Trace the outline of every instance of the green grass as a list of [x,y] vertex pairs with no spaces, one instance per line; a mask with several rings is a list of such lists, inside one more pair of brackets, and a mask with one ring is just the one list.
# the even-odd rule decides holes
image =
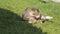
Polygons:
[[[58,3],[49,2],[47,3],[42,3],[38,0],[0,0],[0,34],[60,34],[60,4]],[[35,24],[30,24],[24,21],[21,21],[22,18],[21,17],[22,12],[24,11],[26,7],[33,7],[40,8],[38,9],[42,11],[40,12],[46,15],[49,15],[54,17],[52,21],[46,21],[46,22],[42,24],[39,22]]]

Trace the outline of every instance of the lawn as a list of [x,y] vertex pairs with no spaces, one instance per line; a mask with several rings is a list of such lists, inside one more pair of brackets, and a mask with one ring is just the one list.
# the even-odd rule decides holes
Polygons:
[[[51,2],[45,3],[43,3],[39,0],[0,0],[0,34],[60,34],[60,4],[58,3]],[[49,15],[53,17],[55,17],[50,21],[46,21],[46,22],[41,24],[40,22],[39,22],[35,24],[31,23],[33,24],[29,24],[28,22],[22,21],[22,20],[21,16],[23,11],[24,11],[26,7],[34,7],[39,8],[39,9],[42,14]]]

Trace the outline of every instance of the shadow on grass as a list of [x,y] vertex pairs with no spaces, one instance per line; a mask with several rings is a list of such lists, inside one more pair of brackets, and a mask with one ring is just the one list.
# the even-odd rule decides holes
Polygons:
[[27,23],[29,22],[22,21],[22,18],[16,14],[10,11],[11,10],[5,10],[7,9],[0,8],[0,34],[48,34],[46,32],[42,32],[42,30],[32,26],[32,24]]

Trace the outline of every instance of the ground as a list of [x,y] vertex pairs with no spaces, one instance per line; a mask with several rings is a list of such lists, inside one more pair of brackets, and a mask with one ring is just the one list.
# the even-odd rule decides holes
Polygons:
[[[43,3],[39,0],[0,0],[0,34],[60,34],[60,4],[58,3],[51,2],[45,3]],[[49,15],[53,17],[54,18],[50,21],[46,21],[46,22],[42,24],[39,22],[35,24],[29,24],[28,22],[22,21],[22,20],[21,16],[23,11],[24,11],[26,7],[34,7],[39,8],[40,12],[45,15]]]

